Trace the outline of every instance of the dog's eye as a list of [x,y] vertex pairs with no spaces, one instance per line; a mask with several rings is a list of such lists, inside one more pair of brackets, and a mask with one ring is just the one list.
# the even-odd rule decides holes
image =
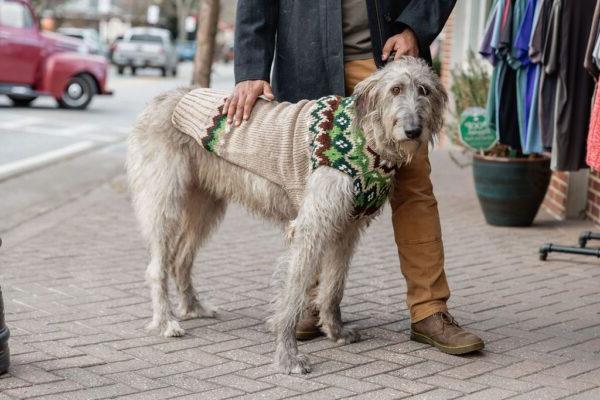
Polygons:
[[403,85],[398,85],[393,87],[392,87],[391,91],[394,96],[396,96],[400,94],[404,91],[404,89]]
[[419,85],[418,88],[418,93],[423,96],[428,96],[430,92],[430,90],[426,87],[422,85]]

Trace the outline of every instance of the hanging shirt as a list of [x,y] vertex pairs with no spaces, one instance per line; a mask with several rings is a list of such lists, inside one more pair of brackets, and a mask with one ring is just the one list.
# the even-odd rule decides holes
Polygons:
[[532,108],[537,107],[537,98],[534,94],[537,89],[539,78],[540,67],[529,58],[530,46],[536,14],[539,14],[538,6],[538,0],[516,0],[521,2],[521,7],[524,2],[526,6],[513,46],[513,52],[519,63],[519,67],[517,70],[517,93],[518,99],[521,99],[519,109],[519,114],[520,136],[523,153],[528,154],[541,152],[541,140],[538,140],[539,132],[537,121],[537,109],[532,112]]
[[558,54],[557,49],[560,42],[559,31],[562,0],[543,0],[542,11],[542,33],[540,53],[541,57],[542,71],[539,93],[539,106],[538,110],[540,121],[540,125],[542,140],[542,144],[545,149],[551,150],[553,144],[555,123],[556,94],[558,83]]
[[600,0],[597,0],[592,25],[590,32],[584,63],[585,67],[588,71],[594,78],[594,79],[598,79],[600,72],[597,65],[594,60],[594,53],[596,46],[598,43],[598,35],[599,31],[598,29],[600,21]]
[[593,54],[593,58],[594,62],[598,69],[600,69],[600,31],[599,33],[596,42],[595,48]]
[[[540,61],[537,57],[535,60],[531,58],[531,54],[536,54],[532,49],[532,45],[534,38],[534,28],[531,34],[528,51],[533,70],[529,72],[535,76],[529,77],[528,96],[531,96],[530,105],[528,111],[527,139],[524,147],[526,153],[541,153],[543,149],[541,138],[541,133],[538,109],[539,99],[539,89],[541,78],[541,66]],[[535,10],[533,20],[533,28],[537,26],[542,13],[542,0],[538,0],[535,6]]]
[[590,119],[590,107],[594,90],[594,81],[584,68],[583,62],[594,15],[591,11],[596,5],[596,0],[579,0],[575,1],[563,1],[561,10],[558,43],[554,50],[558,53],[558,67],[559,83],[556,95],[556,112],[554,120],[555,127],[552,169],[563,171],[576,171],[582,168],[586,168],[586,145]]
[[[587,165],[600,172],[600,96],[596,95],[593,107],[592,109],[590,125],[587,142],[587,148],[586,161]],[[600,81],[597,86],[596,93],[600,88]]]
[[484,36],[480,46],[479,53],[483,58],[489,61],[492,65],[496,65],[496,60],[493,43],[497,25],[497,17],[499,12],[498,10],[501,2],[497,0],[492,6],[486,25]]
[[513,52],[512,40],[516,35],[518,28],[517,22],[521,21],[521,5],[522,0],[505,0],[501,21],[499,49],[500,57],[504,62],[500,66],[498,73],[498,83],[497,81],[499,95],[497,111],[498,129],[500,143],[510,146],[513,149],[520,152],[522,149],[521,143],[519,118],[520,114],[519,110],[522,105],[522,99],[518,96],[516,88],[517,82],[517,76],[516,69],[520,66],[520,62]]

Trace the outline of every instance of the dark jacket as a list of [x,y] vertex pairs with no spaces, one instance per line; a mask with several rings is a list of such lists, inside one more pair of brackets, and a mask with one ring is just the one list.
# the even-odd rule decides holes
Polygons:
[[[344,66],[341,0],[238,0],[235,39],[235,83],[246,80],[271,80],[277,100],[295,102],[302,99],[313,99],[332,94],[344,95]],[[388,38],[409,26],[417,36],[422,57],[431,62],[429,47],[441,31],[457,0],[366,0],[367,4],[374,57],[379,67],[383,64],[381,58],[382,48]]]

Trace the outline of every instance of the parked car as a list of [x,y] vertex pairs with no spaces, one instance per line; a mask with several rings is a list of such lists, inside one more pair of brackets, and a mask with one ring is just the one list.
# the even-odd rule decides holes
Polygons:
[[123,74],[125,69],[129,67],[134,76],[138,68],[156,68],[160,69],[163,76],[171,75],[175,76],[177,72],[177,64],[178,62],[176,48],[173,43],[170,32],[166,29],[146,27],[135,27],[126,32],[122,40],[118,42],[113,54],[113,63],[117,66],[118,74]]
[[95,29],[91,28],[84,28],[64,27],[60,27],[57,32],[64,35],[78,39],[82,40],[89,49],[91,54],[96,54],[104,56],[106,55],[105,47],[100,38],[98,33]]
[[178,57],[179,61],[193,61],[195,56],[196,50],[196,40],[190,40],[188,41],[181,41],[177,43],[177,49]]
[[103,57],[88,54],[84,43],[80,40],[48,32],[41,32],[30,0],[0,0],[0,94],[7,95],[16,106],[27,106],[39,96],[49,95],[55,98],[61,107],[73,109],[85,109],[96,94],[103,95],[111,94],[106,85],[108,67],[107,62]]

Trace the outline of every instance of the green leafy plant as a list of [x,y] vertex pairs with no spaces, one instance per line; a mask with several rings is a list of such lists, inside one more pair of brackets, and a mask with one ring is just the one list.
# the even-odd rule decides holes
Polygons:
[[473,51],[469,51],[465,68],[451,71],[452,83],[450,90],[453,102],[450,108],[450,117],[446,129],[447,134],[453,143],[463,146],[459,138],[458,126],[462,112],[471,107],[486,107],[490,82],[490,73],[479,59],[478,59]]

